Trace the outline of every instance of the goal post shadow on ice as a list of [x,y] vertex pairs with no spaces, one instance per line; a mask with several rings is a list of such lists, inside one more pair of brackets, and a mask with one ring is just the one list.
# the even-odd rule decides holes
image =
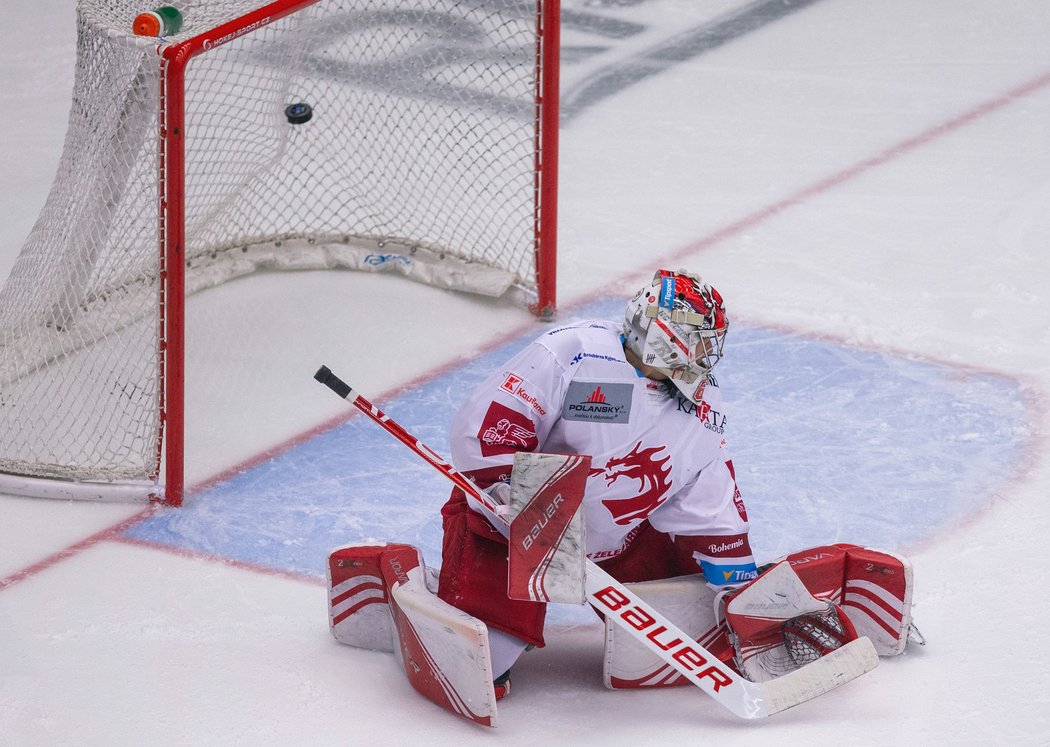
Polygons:
[[[1018,470],[1028,437],[1025,396],[1019,381],[1005,377],[740,323],[729,331],[726,357],[715,372],[731,410],[711,425],[724,428],[748,511],[755,556],[763,562],[807,546],[848,541],[891,551],[910,548],[979,509]],[[441,566],[441,525],[439,511],[449,494],[447,480],[365,418],[354,417],[257,465],[193,494],[182,508],[161,510],[124,532],[131,539],[225,558],[269,569],[323,578],[325,557],[336,545],[396,542],[418,546],[428,566]],[[541,333],[539,324],[532,331],[483,354],[458,370],[433,378],[379,406],[442,456],[449,456],[447,428],[458,405],[487,374]],[[558,323],[591,318],[616,319],[622,314],[623,298],[595,300]],[[303,386],[317,386],[307,370]]]

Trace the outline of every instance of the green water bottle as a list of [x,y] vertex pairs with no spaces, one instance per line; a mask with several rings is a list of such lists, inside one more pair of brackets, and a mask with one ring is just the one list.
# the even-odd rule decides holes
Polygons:
[[159,37],[170,36],[176,34],[181,30],[183,21],[181,13],[177,8],[170,6],[161,6],[151,11],[140,13],[135,19],[133,25],[133,33],[140,36]]

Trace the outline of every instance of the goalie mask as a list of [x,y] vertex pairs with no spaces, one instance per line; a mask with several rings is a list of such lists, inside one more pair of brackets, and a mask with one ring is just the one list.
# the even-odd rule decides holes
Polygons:
[[625,344],[643,363],[661,372],[692,402],[699,403],[708,374],[721,358],[728,322],[721,295],[698,276],[682,270],[675,272],[659,269],[650,285],[641,289],[627,305],[624,327]]

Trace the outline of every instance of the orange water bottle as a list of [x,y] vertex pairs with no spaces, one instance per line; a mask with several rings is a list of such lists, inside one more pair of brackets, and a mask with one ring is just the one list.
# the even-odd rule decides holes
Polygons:
[[182,16],[180,11],[172,6],[161,6],[150,11],[141,13],[135,19],[133,25],[133,33],[140,36],[159,37],[170,36],[178,33],[182,27]]

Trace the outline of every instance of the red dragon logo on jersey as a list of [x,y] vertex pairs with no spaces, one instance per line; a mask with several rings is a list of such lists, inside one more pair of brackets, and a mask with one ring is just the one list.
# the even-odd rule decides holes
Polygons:
[[630,453],[622,457],[614,457],[607,461],[604,467],[590,470],[590,476],[604,475],[607,485],[611,485],[621,478],[630,478],[638,481],[640,485],[638,496],[631,498],[602,500],[602,504],[609,510],[617,524],[628,524],[636,520],[644,519],[664,501],[671,486],[669,475],[671,470],[667,463],[670,459],[670,455],[658,460],[654,456],[666,447],[661,446],[643,449],[640,440]]

